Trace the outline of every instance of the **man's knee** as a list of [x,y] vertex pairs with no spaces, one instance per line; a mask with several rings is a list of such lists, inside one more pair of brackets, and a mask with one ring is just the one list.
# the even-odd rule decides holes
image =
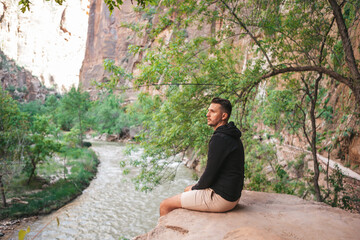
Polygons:
[[160,205],[160,208],[165,209],[170,209],[181,208],[181,199],[179,202],[177,198],[174,198],[177,196],[173,196],[175,197],[168,198],[162,201]]
[[163,200],[160,204],[160,209],[167,209],[169,206],[169,204],[166,198],[165,200]]
[[177,195],[170,198],[163,200],[160,205],[160,215],[164,215],[173,210],[179,208],[181,208],[181,195]]

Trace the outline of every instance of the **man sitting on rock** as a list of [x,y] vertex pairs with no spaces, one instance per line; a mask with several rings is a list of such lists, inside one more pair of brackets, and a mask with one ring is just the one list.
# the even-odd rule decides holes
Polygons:
[[214,131],[209,143],[208,158],[206,167],[204,172],[197,184],[186,187],[184,192],[175,196],[169,198],[162,201],[160,205],[160,216],[164,216],[171,211],[178,208],[182,208],[199,211],[212,212],[225,212],[233,209],[237,204],[240,198],[244,180],[244,151],[242,143],[240,139],[241,133],[239,129],[235,126],[233,122],[227,123],[231,114],[232,108],[230,101],[225,99],[218,98],[214,98],[211,103],[207,115],[207,122],[209,126],[213,127]]

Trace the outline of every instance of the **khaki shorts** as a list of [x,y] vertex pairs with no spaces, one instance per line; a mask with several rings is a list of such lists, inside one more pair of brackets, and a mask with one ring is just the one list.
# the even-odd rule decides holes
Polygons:
[[207,189],[197,190],[188,191],[181,194],[181,202],[182,208],[199,211],[212,212],[225,212],[233,209],[237,205],[239,200],[232,202],[228,201],[224,199],[219,195],[215,193],[212,189],[208,188]]

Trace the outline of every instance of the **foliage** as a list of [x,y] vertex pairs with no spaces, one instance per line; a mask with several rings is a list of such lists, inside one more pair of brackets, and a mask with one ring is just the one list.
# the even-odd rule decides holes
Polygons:
[[336,165],[335,168],[329,176],[327,173],[327,180],[328,184],[327,189],[323,189],[325,197],[324,201],[330,205],[334,207],[339,207],[344,209],[351,210],[359,211],[359,204],[360,200],[357,192],[344,181],[344,175],[340,169],[338,165]]
[[[317,154],[318,144],[321,143],[322,138],[318,134],[316,122],[322,115],[329,117],[330,113],[327,111],[326,100],[324,105],[323,103],[323,99],[327,92],[325,88],[321,85],[322,75],[316,77],[309,74],[305,74],[301,73],[300,77],[301,81],[294,80],[290,74],[289,79],[283,84],[276,82],[276,87],[271,88],[267,88],[266,92],[267,96],[261,109],[264,113],[262,118],[264,123],[275,128],[279,132],[286,130],[291,134],[296,134],[302,136],[307,142],[312,151],[314,166],[314,177],[313,181],[316,198],[319,202],[322,200],[320,189],[318,185],[319,173],[319,164],[317,158]],[[287,90],[278,90],[279,86],[283,87]],[[267,121],[273,119],[274,119],[275,116],[276,121]],[[272,124],[280,122],[277,126]]]
[[[81,193],[82,189],[88,185],[90,180],[96,172],[98,162],[94,153],[86,149],[79,149],[75,148],[79,140],[79,115],[86,119],[85,113],[90,105],[88,95],[74,89],[60,97],[56,95],[47,96],[45,103],[38,101],[20,104],[13,100],[9,94],[0,88],[0,128],[1,161],[0,170],[0,181],[2,201],[5,208],[1,208],[1,218],[25,216],[48,212],[61,206]],[[60,129],[61,119],[69,118],[72,128],[70,134],[65,134],[65,139],[61,139]],[[6,197],[16,197],[28,202],[27,206],[21,203],[11,203],[9,207],[5,206]],[[38,193],[30,193],[31,190],[42,188],[47,184],[54,175],[61,179]],[[62,164],[58,159],[63,159]],[[64,145],[63,141],[69,145]]]
[[[115,8],[115,7],[119,9],[120,9],[122,4],[123,4],[123,0],[104,0],[105,3],[110,11],[111,14]],[[153,0],[137,0],[137,4],[140,6],[146,6],[144,5],[148,2],[150,3],[155,1]],[[131,1],[132,3],[134,2],[132,1]]]
[[37,115],[41,115],[45,113],[44,104],[40,101],[42,100],[35,100],[25,103],[19,104],[19,108],[21,112],[25,112],[26,113],[32,118]]
[[302,195],[305,190],[305,185],[300,178],[290,178],[288,171],[292,170],[292,166],[290,164],[287,168],[279,164],[277,159],[275,145],[273,144],[262,142],[252,136],[244,136],[247,144],[245,151],[246,155],[245,168],[246,188],[250,190],[281,193],[296,195]]
[[[108,8],[110,12],[111,14],[115,8],[120,8],[123,3],[123,0],[104,0],[104,1]],[[19,0],[18,5],[20,5],[22,7],[20,8],[23,13],[27,11],[30,11],[30,7],[32,3],[31,4],[30,0]],[[144,5],[148,2],[154,2],[151,0],[137,0],[137,4],[141,6],[146,6]],[[62,5],[65,0],[55,0],[55,1],[58,5]],[[49,1],[51,0],[47,0],[45,1]]]
[[34,120],[30,129],[30,133],[27,137],[25,145],[26,156],[25,157],[25,164],[26,164],[24,169],[27,173],[29,177],[28,180],[28,185],[31,180],[36,174],[36,169],[38,164],[47,161],[54,153],[59,151],[61,147],[61,144],[52,139],[51,139],[46,136],[50,133],[49,130],[49,119],[44,116],[38,116]]
[[76,88],[72,87],[69,92],[64,95],[61,100],[59,106],[59,115],[64,122],[68,124],[71,128],[75,127],[79,130],[78,135],[78,139],[77,144],[82,146],[82,142],[85,130],[88,128],[86,126],[88,121],[86,113],[90,107],[90,97],[88,93],[81,90],[79,86],[76,90]]
[[79,141],[78,136],[80,132],[79,129],[75,128],[73,128],[68,132],[64,133],[63,137],[64,141],[67,145],[69,147],[74,148],[78,145]]
[[[269,166],[267,167],[273,168],[274,163],[275,165],[276,156],[274,153],[273,148],[269,145],[265,145],[259,144],[257,140],[253,141],[250,140],[247,144],[246,151],[245,171],[246,187],[247,189],[255,191],[268,191],[271,187],[271,181],[267,179],[266,173],[264,170],[264,166]],[[275,169],[271,169],[271,171]]]
[[88,186],[92,178],[96,175],[97,167],[99,163],[95,153],[87,149],[83,149],[65,148],[59,156],[66,157],[70,160],[68,164],[73,167],[66,179],[61,179],[45,188],[40,191],[30,191],[32,186],[18,182],[11,187],[17,188],[17,197],[25,201],[29,204],[17,203],[11,204],[8,208],[2,209],[1,208],[0,219],[9,218],[15,218],[28,216],[48,213],[64,205],[82,193],[82,190]]
[[[22,6],[21,7],[21,11],[24,13],[27,9],[27,11],[30,11],[30,7],[31,3],[30,0],[19,0],[18,5]],[[55,1],[57,4],[62,5],[62,3],[66,0],[55,0]],[[47,0],[45,1],[49,1],[51,0]]]
[[[332,206],[334,207],[338,206],[339,202],[339,193],[343,191],[344,190],[343,179],[344,175],[343,174],[337,165],[336,166],[335,170],[329,177],[329,181],[333,189],[333,199],[331,203]],[[345,207],[349,207],[347,203],[346,202],[346,198],[341,199],[343,200],[342,203],[343,203]]]
[[25,140],[24,134],[27,130],[28,126],[26,119],[26,115],[20,112],[18,107],[16,103],[7,92],[3,90],[0,85],[0,191],[2,198],[3,206],[6,206],[5,188],[8,183],[13,176],[17,169],[16,166],[21,163],[23,157],[23,153],[24,149],[23,144]]
[[91,108],[88,113],[90,119],[91,125],[93,129],[100,133],[117,134],[122,133],[123,129],[133,127],[141,124],[142,118],[139,112],[141,107],[134,104],[131,107],[125,104],[123,98],[117,96],[111,92],[107,92],[99,96],[97,100],[93,102]]

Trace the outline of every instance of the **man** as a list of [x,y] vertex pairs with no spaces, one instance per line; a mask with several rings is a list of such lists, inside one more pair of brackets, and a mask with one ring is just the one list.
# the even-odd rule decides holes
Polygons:
[[209,143],[208,158],[206,167],[204,172],[197,184],[186,187],[184,193],[179,194],[170,198],[164,200],[160,205],[160,216],[164,216],[171,211],[178,208],[183,208],[193,210],[211,212],[225,212],[234,208],[237,204],[240,198],[244,180],[244,151],[242,143],[240,139],[242,133],[236,127],[233,122],[227,123],[231,114],[232,108],[231,104],[228,100],[219,98],[214,98],[211,102],[207,115],[207,124],[213,128],[214,132]]

